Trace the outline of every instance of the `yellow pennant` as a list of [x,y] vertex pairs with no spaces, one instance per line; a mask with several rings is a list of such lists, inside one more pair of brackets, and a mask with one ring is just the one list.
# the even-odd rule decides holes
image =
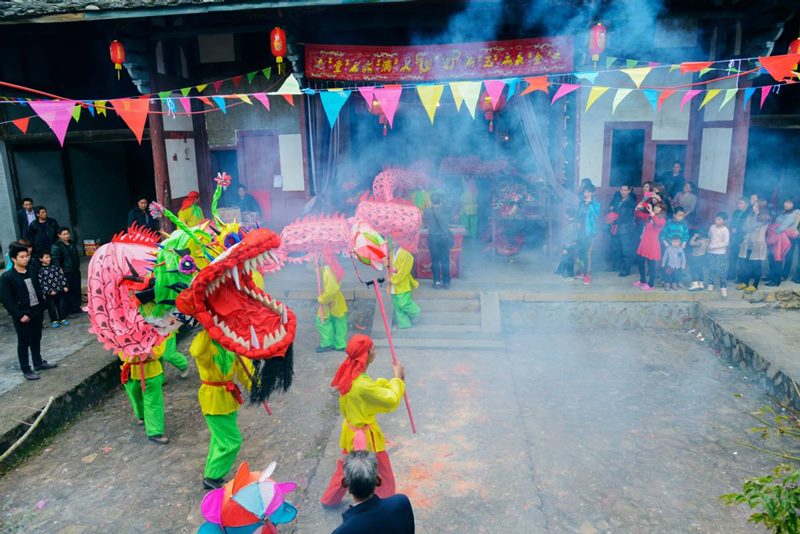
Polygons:
[[719,89],[712,89],[707,91],[705,96],[698,109],[702,108],[722,91]]
[[651,67],[638,67],[640,68],[620,69],[630,77],[638,89],[641,85],[643,81],[652,69]]
[[591,107],[604,93],[608,91],[608,87],[597,86],[593,86],[590,91],[588,97],[585,112],[588,112]]
[[444,89],[444,85],[421,85],[417,87],[417,92],[431,122],[433,124],[438,105]]

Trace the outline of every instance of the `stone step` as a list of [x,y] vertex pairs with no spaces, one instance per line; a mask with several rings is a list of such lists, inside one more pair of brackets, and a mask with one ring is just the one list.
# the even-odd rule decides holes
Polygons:
[[[418,337],[414,338],[397,338],[393,339],[395,348],[399,350],[412,349],[441,349],[445,350],[460,349],[480,351],[495,351],[499,353],[505,350],[505,344],[502,340],[496,339],[473,339],[465,338],[443,339],[434,339]],[[375,339],[375,345],[377,349],[388,349],[388,340],[384,339]]]
[[476,299],[443,299],[429,298],[419,299],[415,297],[415,301],[419,304],[422,309],[427,312],[436,312],[440,311],[447,312],[469,312],[476,313],[480,312],[480,302]]
[[480,329],[481,317],[480,313],[474,312],[461,312],[439,311],[427,311],[420,305],[422,311],[419,320],[419,325],[477,325]]
[[[477,325],[432,325],[419,323],[412,328],[408,329],[399,329],[395,326],[392,331],[392,335],[396,338],[410,338],[416,336],[428,338],[466,338],[482,336],[481,326]],[[378,339],[385,339],[386,335],[385,331],[382,327],[380,330],[373,332],[373,338]]]

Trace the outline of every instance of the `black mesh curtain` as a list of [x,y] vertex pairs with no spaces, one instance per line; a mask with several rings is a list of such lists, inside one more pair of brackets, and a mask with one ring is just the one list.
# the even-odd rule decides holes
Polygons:
[[323,208],[330,205],[331,197],[331,187],[335,187],[336,171],[340,149],[340,127],[342,116],[331,129],[320,98],[316,96],[305,96],[309,125],[309,139],[311,179],[316,197],[316,209]]

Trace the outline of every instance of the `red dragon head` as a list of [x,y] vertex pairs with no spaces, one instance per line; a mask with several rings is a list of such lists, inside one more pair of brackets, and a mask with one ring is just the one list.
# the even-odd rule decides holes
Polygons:
[[198,273],[189,288],[182,291],[176,300],[176,306],[182,313],[193,316],[208,332],[211,337],[226,349],[254,360],[261,360],[286,356],[294,339],[297,323],[294,313],[283,303],[272,297],[256,285],[252,275],[258,272],[267,273],[279,270],[283,262],[275,252],[280,244],[280,237],[268,229],[256,229],[245,233],[230,234],[240,241],[234,243]]

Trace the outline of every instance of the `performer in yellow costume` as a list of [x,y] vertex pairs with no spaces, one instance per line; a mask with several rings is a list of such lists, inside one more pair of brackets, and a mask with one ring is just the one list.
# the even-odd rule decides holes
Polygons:
[[[121,367],[121,379],[131,404],[134,415],[140,425],[144,425],[148,439],[159,444],[165,444],[170,441],[164,434],[164,408],[162,387],[163,383],[163,368],[160,360],[171,337],[174,346],[174,337],[170,336],[159,345],[153,348],[152,354],[142,362],[119,351],[118,356],[123,363]],[[141,386],[144,379],[144,388]]]
[[333,253],[325,253],[326,265],[322,270],[322,294],[318,297],[319,309],[316,319],[316,324],[320,339],[320,344],[316,351],[323,352],[334,350],[343,351],[346,345],[348,324],[347,314],[348,308],[344,297],[340,289],[340,284],[345,272]]
[[[340,445],[343,456],[354,450],[367,450],[375,453],[378,461],[378,472],[381,478],[381,485],[376,488],[376,493],[381,499],[395,494],[395,481],[389,457],[386,451],[384,434],[376,421],[376,414],[391,412],[397,409],[402,400],[405,388],[403,365],[393,364],[394,379],[381,378],[374,380],[366,374],[367,367],[375,360],[375,348],[371,338],[362,334],[355,334],[348,343],[346,350],[347,357],[337,371],[331,383],[340,393],[339,404],[343,419],[340,437]],[[347,491],[342,485],[343,471],[343,460],[340,456],[328,487],[320,502],[327,507],[339,505]]]
[[477,237],[478,215],[478,191],[473,179],[467,179],[464,184],[464,188],[461,197],[461,221],[466,230],[466,235],[471,238]]
[[242,443],[242,437],[237,424],[238,407],[244,402],[241,392],[234,380],[234,376],[248,391],[251,385],[250,378],[254,370],[251,361],[245,358],[237,358],[235,354],[225,349],[210,337],[207,331],[203,330],[194,339],[190,347],[190,353],[195,359],[202,384],[197,392],[200,405],[210,433],[209,448],[205,466],[203,484],[206,489],[215,489],[224,486],[224,478],[233,466]]
[[420,314],[420,309],[413,299],[413,291],[420,285],[411,273],[414,263],[414,256],[408,251],[398,246],[394,253],[392,260],[393,273],[390,278],[392,303],[397,326],[402,329],[410,328]]
[[178,213],[178,218],[190,227],[198,226],[206,219],[201,208],[197,203],[199,199],[199,193],[196,191],[190,191],[184,200]]

